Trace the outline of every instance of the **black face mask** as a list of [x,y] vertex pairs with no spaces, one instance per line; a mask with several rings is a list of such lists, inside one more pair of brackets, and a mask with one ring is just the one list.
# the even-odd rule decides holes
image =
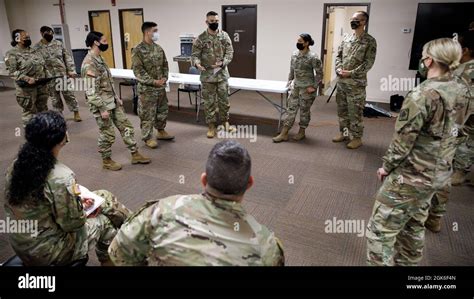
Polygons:
[[109,46],[108,44],[104,44],[100,43],[100,45],[98,47],[101,52],[105,52],[108,48]]
[[216,31],[218,29],[219,25],[219,23],[209,23],[208,25],[209,29],[213,30],[211,31]]
[[297,43],[296,46],[298,50],[303,50],[305,48],[303,43]]
[[31,43],[31,39],[26,39],[23,41],[23,45],[26,47],[30,47],[32,42]]
[[360,21],[352,21],[351,20],[350,25],[352,29],[357,29],[360,25]]
[[53,35],[49,34],[44,34],[43,37],[46,41],[51,42],[53,39]]

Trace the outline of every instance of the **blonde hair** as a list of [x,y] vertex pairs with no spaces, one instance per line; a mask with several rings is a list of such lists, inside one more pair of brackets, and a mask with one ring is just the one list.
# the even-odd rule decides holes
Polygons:
[[447,70],[451,71],[455,69],[459,66],[462,55],[462,50],[460,44],[456,41],[450,38],[441,38],[430,41],[423,46],[423,57],[430,57],[439,64]]

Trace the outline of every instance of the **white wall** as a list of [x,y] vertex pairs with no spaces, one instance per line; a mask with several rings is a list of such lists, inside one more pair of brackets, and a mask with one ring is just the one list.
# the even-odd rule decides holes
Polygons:
[[[113,35],[115,61],[117,68],[122,66],[119,25],[118,9],[131,8],[144,8],[144,19],[157,22],[159,26],[161,38],[160,42],[167,54],[172,73],[178,71],[177,63],[172,62],[172,57],[180,54],[178,35],[185,33],[199,34],[206,28],[204,23],[206,11],[213,10],[221,13],[221,5],[240,4],[256,4],[258,16],[257,43],[257,79],[286,80],[289,67],[289,57],[294,50],[298,33],[309,32],[314,38],[317,44],[311,49],[320,55],[324,3],[363,3],[363,0],[238,0],[119,0],[114,8],[109,0],[65,0],[66,20],[69,26],[72,48],[84,48],[85,33],[83,25],[89,25],[88,10],[110,10]],[[369,33],[377,39],[378,47],[376,62],[368,77],[368,100],[387,102],[392,92],[384,92],[380,90],[380,78],[385,77],[413,77],[416,72],[408,70],[410,50],[413,36],[417,7],[419,0],[374,0],[366,2],[371,3]],[[46,24],[59,23],[59,8],[53,5],[58,0],[5,0],[11,30],[19,26],[31,32],[34,43],[39,39],[39,26]],[[405,34],[401,33],[401,28],[411,28],[413,33]],[[449,0],[430,0],[427,2],[446,2]]]
[[7,17],[7,13],[4,0],[0,0],[0,60],[3,61],[4,56],[6,52],[10,49],[11,36],[11,32],[9,27],[9,23]]

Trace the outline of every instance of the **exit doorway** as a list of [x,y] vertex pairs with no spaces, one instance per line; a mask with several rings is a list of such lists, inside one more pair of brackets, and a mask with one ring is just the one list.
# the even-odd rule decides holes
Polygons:
[[[354,33],[350,26],[350,19],[355,12],[360,11],[370,12],[370,3],[353,3],[349,4],[341,3],[326,3],[324,6],[325,17],[323,19],[323,28],[321,54],[323,65],[323,81],[325,92],[326,93],[331,91],[336,78],[335,63],[338,49],[345,35]],[[366,32],[368,29],[368,24],[366,27]]]

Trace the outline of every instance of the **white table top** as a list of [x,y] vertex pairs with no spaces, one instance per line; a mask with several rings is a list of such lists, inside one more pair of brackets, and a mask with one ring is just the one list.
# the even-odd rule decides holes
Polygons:
[[[286,93],[289,89],[286,87],[287,81],[277,81],[267,80],[251,79],[231,77],[229,80],[229,84],[230,88],[235,89],[266,92],[279,93]],[[178,73],[169,73],[168,83],[180,84],[201,85],[201,83],[199,79],[199,75],[184,74]],[[125,79],[136,79],[131,69],[120,69],[112,68],[111,71],[112,77],[116,78]]]

